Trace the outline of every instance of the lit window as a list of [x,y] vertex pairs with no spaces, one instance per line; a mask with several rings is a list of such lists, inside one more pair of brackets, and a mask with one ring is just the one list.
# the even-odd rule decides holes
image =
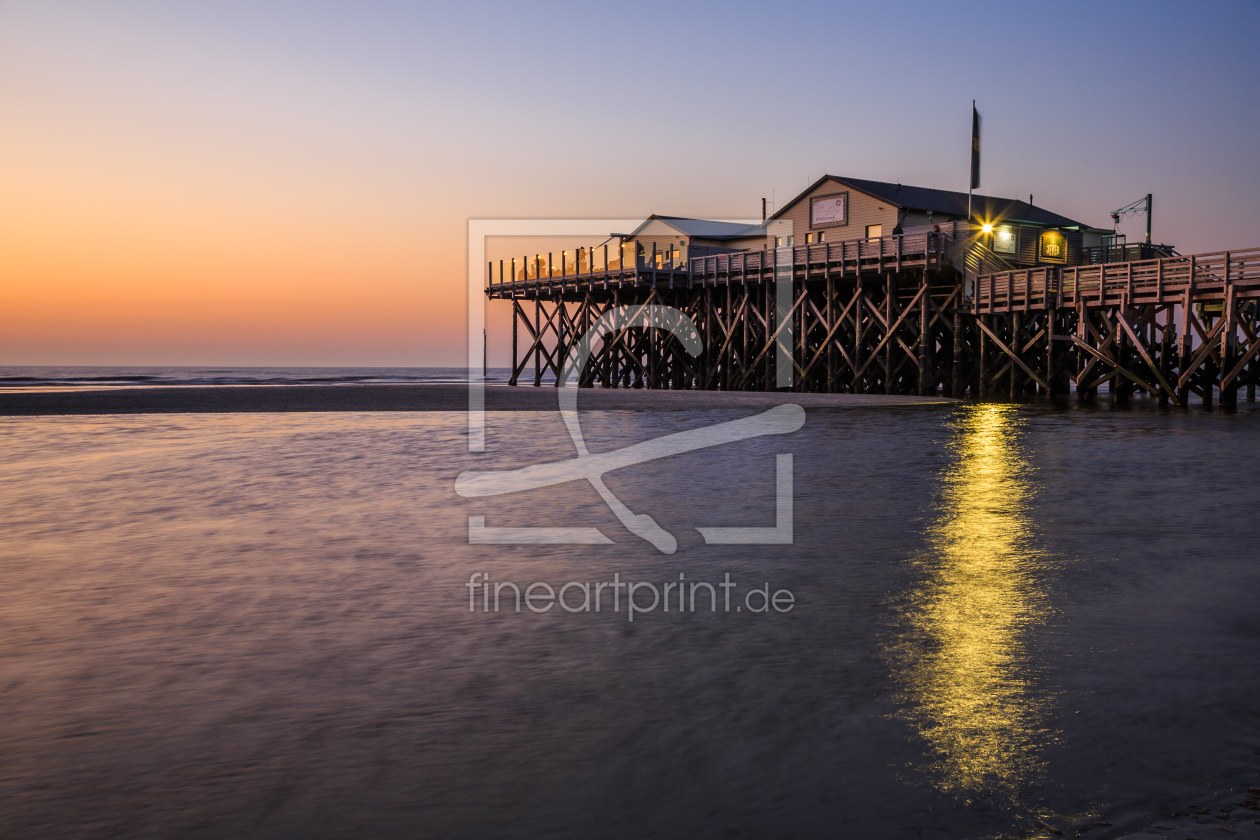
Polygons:
[[866,225],[866,236],[868,239],[873,238],[878,238],[882,236],[882,224]]

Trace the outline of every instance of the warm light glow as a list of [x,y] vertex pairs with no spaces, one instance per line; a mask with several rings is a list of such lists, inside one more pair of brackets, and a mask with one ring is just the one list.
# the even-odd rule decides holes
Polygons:
[[988,234],[992,233],[993,227],[990,223],[985,223],[982,227],[983,233]]
[[1028,627],[1043,620],[1049,605],[1039,584],[1038,553],[1031,540],[1029,467],[1019,451],[1017,407],[982,405],[968,410],[953,442],[955,465],[945,479],[943,512],[931,531],[932,554],[924,560],[927,580],[906,609],[908,627],[897,652],[907,717],[935,755],[929,771],[939,788],[963,794],[994,789],[1017,790],[1042,768],[1041,746],[1056,737],[1045,729],[1043,708],[1029,670]]

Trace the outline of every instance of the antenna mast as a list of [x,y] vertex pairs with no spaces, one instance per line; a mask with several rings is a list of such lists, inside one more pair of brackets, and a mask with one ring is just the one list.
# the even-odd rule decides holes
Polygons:
[[1133,202],[1111,213],[1113,221],[1117,226],[1121,217],[1127,215],[1135,215],[1139,213],[1146,213],[1146,233],[1145,242],[1150,245],[1151,239],[1152,194],[1147,194],[1144,198]]

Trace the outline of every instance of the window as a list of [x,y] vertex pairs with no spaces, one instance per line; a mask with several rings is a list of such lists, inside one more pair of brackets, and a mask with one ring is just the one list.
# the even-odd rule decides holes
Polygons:
[[882,224],[866,225],[866,236],[868,239],[873,238],[878,238],[882,236]]
[[783,246],[791,247],[794,243],[794,236],[789,236],[785,237],[779,236],[781,237],[776,237],[775,242],[776,247],[785,247]]
[[819,232],[807,234],[806,244],[813,244],[825,242],[825,232]]

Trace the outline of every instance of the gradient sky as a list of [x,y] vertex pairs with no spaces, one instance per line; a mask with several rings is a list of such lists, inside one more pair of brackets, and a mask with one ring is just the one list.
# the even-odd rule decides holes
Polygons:
[[[1156,238],[1189,252],[1260,246],[1260,50],[1260,3],[917,4],[528,4],[0,2],[0,364],[245,365],[463,365],[468,218],[641,217],[653,212],[720,218],[755,216],[763,195],[783,203],[824,172],[966,190],[971,98],[984,114],[984,193],[1023,198],[1091,224],[1109,225],[1109,210],[1154,192]],[[506,360],[507,304],[491,304],[492,365]],[[1137,236],[1145,222],[1131,219],[1122,227]]]

